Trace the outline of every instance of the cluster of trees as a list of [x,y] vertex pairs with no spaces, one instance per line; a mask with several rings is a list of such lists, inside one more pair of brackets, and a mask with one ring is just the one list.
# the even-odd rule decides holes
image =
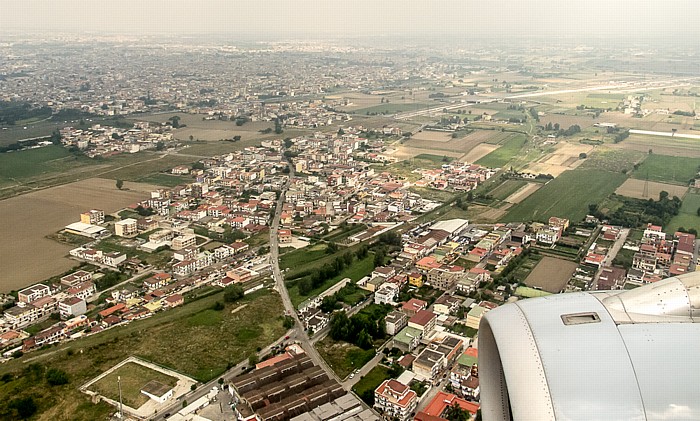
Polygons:
[[95,285],[97,290],[101,291],[108,288],[112,287],[120,282],[125,279],[123,275],[119,272],[115,271],[106,271],[103,276],[95,280]]
[[326,263],[319,269],[311,274],[311,276],[301,279],[298,283],[299,291],[301,295],[308,295],[312,290],[317,288],[324,284],[328,280],[337,276],[347,267],[352,263],[354,258],[352,253],[348,252],[335,258],[332,263]]
[[373,348],[373,340],[378,339],[383,339],[386,335],[385,325],[383,319],[390,310],[390,306],[385,305],[381,306],[370,306],[349,318],[345,312],[337,312],[332,315],[330,322],[330,330],[329,334],[331,338],[337,341],[345,341],[353,344],[363,349],[367,350]]
[[[9,396],[0,403],[0,419],[27,419],[33,416],[38,410],[38,403],[33,396]],[[50,387],[65,385],[69,383],[70,379],[65,371],[55,368],[51,368],[47,369],[42,365],[34,363],[24,368],[18,379],[33,384],[41,383],[44,380]],[[12,374],[4,374],[0,380],[3,383],[7,383],[17,380]]]
[[241,285],[233,284],[235,285],[227,286],[224,290],[224,301],[228,303],[233,303],[244,297],[244,290]]
[[656,225],[666,225],[672,217],[678,214],[681,206],[682,202],[678,197],[674,196],[671,199],[668,192],[662,191],[659,196],[659,200],[655,200],[651,198],[647,200],[631,198],[623,196],[613,196],[617,199],[622,202],[622,206],[620,206],[610,214],[605,214],[599,209],[597,204],[589,204],[589,213],[600,220],[607,219],[610,224],[633,228],[641,226],[649,222]]
[[31,103],[23,101],[0,101],[0,125],[13,125],[18,121],[36,118],[48,117],[51,116],[52,111],[50,107],[45,106],[39,107],[33,107]]
[[543,127],[547,131],[555,131],[560,136],[571,136],[582,131],[579,125],[573,125],[566,129],[561,129],[559,123],[553,123],[549,122]]
[[675,115],[677,115],[691,117],[695,117],[696,115],[695,111],[687,111],[677,110],[672,113]]

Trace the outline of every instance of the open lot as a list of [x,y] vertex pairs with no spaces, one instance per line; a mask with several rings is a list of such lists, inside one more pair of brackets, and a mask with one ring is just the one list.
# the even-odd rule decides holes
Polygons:
[[376,355],[375,349],[364,350],[352,344],[342,341],[335,341],[328,336],[316,343],[316,347],[320,355],[329,365],[338,376],[339,378],[343,379],[356,369],[362,367]]
[[125,182],[124,190],[116,189],[114,181],[96,178],[38,191],[0,201],[0,237],[12,240],[3,242],[0,247],[0,291],[5,292],[24,287],[65,271],[76,265],[77,262],[64,258],[71,247],[46,238],[70,223],[78,221],[80,213],[93,208],[102,209],[109,213],[148,197],[147,193],[156,187],[151,185]]
[[700,229],[700,215],[697,213],[700,208],[700,192],[696,189],[692,189],[683,199],[679,214],[673,217],[667,226],[664,227],[666,232],[672,234],[677,231],[679,227],[689,229],[691,228]]
[[150,399],[140,392],[142,387],[151,380],[155,380],[168,386],[174,387],[177,383],[177,379],[139,364],[133,363],[127,363],[112,372],[90,386],[90,390],[115,401],[119,401],[118,377],[120,377],[123,403],[132,408],[137,409]]
[[642,199],[646,199],[651,198],[655,200],[658,200],[660,192],[664,191],[668,192],[670,197],[676,196],[682,199],[689,188],[684,186],[668,184],[630,178],[624,182],[621,186],[616,189],[615,193],[624,196]]
[[583,219],[588,211],[588,204],[598,203],[615,191],[627,179],[624,174],[587,169],[576,169],[578,170],[567,171],[548,183],[511,209],[505,217],[505,221],[530,221],[534,220],[546,222],[549,217],[554,216],[567,218],[574,222]]
[[543,257],[524,281],[526,285],[552,293],[558,293],[562,291],[573,274],[578,264],[570,261],[551,257]]
[[[39,415],[32,419],[50,420],[90,421],[104,419],[114,408],[104,403],[92,404],[87,396],[78,391],[78,387],[111,368],[127,355],[133,355],[177,371],[202,382],[217,378],[228,368],[246,359],[258,349],[267,346],[283,335],[286,330],[282,324],[283,307],[278,294],[264,290],[245,296],[239,303],[225,305],[216,318],[210,313],[216,301],[223,302],[223,292],[192,301],[186,296],[184,306],[95,335],[82,338],[14,360],[0,366],[0,375],[12,372],[15,376],[8,382],[0,383],[0,396],[32,396],[37,403]],[[56,368],[67,372],[70,384],[51,389],[27,373],[30,366]],[[0,399],[0,412],[6,403]]]
[[700,158],[677,156],[660,155],[655,152],[647,156],[638,169],[633,172],[632,177],[636,179],[670,183],[685,186],[689,185],[689,180],[694,179],[700,167]]

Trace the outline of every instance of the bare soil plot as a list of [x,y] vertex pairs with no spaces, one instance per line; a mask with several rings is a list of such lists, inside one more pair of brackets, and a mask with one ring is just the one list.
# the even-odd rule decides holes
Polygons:
[[479,144],[470,151],[459,158],[460,161],[468,163],[472,163],[477,161],[497,149],[498,149],[498,145],[490,144]]
[[125,182],[123,191],[116,189],[114,180],[94,178],[47,189],[0,201],[0,237],[5,239],[0,246],[0,292],[6,292],[33,284],[67,270],[76,265],[75,261],[70,260],[65,257],[71,247],[46,238],[71,223],[78,221],[80,213],[93,208],[101,209],[109,213],[146,198],[148,193],[158,187],[146,184]]
[[537,162],[531,164],[527,167],[527,171],[537,174],[541,173],[546,174],[550,174],[556,177],[567,170],[576,168],[584,162],[584,160],[579,159],[579,154],[584,153],[588,154],[593,150],[593,146],[584,144],[574,144],[561,142],[556,146],[554,152],[544,157]]
[[502,216],[506,214],[508,206],[502,209],[487,208],[487,210],[483,212],[479,215],[479,219],[485,221],[495,221],[499,220]]
[[451,133],[449,132],[432,131],[424,130],[420,132],[413,135],[412,140],[420,141],[441,142],[448,142],[452,140]]
[[506,202],[514,204],[519,203],[536,191],[543,185],[539,183],[533,183],[531,182],[524,186],[504,200]]
[[682,199],[688,190],[688,186],[681,186],[629,178],[619,187],[615,191],[616,194],[640,199],[647,199],[651,198],[657,200],[661,191],[665,191],[668,192],[670,197],[676,196]]
[[574,262],[566,260],[550,257],[544,257],[537,265],[525,280],[525,284],[529,286],[553,293],[558,293],[562,291],[573,274],[578,264]]

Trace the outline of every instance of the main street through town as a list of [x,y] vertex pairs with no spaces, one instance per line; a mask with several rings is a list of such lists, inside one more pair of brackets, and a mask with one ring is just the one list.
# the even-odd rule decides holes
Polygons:
[[283,186],[279,195],[270,229],[270,264],[272,268],[272,273],[275,284],[275,288],[279,293],[282,299],[285,309],[285,313],[294,319],[295,325],[290,340],[296,341],[303,347],[307,354],[315,364],[323,368],[327,373],[329,377],[341,381],[332,370],[320,356],[314,347],[298,316],[289,296],[279,264],[279,245],[277,231],[278,233],[282,209],[285,199],[286,192],[289,187],[290,181],[294,176],[294,169],[290,162],[288,166],[290,169],[289,178]]

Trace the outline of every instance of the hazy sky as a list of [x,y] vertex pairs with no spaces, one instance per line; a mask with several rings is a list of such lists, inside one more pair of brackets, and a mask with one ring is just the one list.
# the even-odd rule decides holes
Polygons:
[[631,37],[676,36],[680,38],[697,37],[700,31],[697,19],[700,15],[700,2],[696,0],[478,0],[256,0],[0,0],[0,30],[43,30],[67,32],[97,32],[143,34],[158,34],[224,33],[269,36],[310,37],[345,37],[387,35],[447,36],[452,35],[487,37],[512,36],[524,37],[601,35]]

